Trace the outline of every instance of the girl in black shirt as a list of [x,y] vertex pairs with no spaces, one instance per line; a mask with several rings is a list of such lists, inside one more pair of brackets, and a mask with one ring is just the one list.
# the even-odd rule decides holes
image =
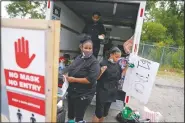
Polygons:
[[93,54],[93,44],[90,38],[86,37],[81,41],[80,47],[82,54],[78,56],[75,59],[69,67],[64,70],[64,74],[68,72],[68,76],[66,76],[67,79],[69,83],[68,92],[68,119],[73,122],[74,122],[74,118],[76,122],[84,122],[83,119],[85,112],[88,106],[91,102],[94,95],[96,91],[96,82],[98,77],[100,73],[100,66]]
[[109,59],[103,60],[100,64],[101,68],[103,66],[105,66],[106,70],[105,69],[104,73],[100,73],[102,74],[97,83],[96,103],[95,117],[94,115],[93,119],[93,122],[103,122],[105,116],[106,117],[108,114],[108,112],[112,102],[116,101],[117,94],[118,88],[118,83],[121,78],[122,70],[120,66],[117,62],[118,60],[121,56],[121,51],[119,48],[115,47],[110,50],[110,52]]

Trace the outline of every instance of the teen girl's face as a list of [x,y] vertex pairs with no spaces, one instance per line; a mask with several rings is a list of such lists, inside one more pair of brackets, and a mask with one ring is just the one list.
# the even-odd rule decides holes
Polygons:
[[92,42],[86,42],[83,44],[81,49],[84,56],[87,57],[91,56],[93,52],[93,46]]
[[121,53],[114,53],[110,55],[111,59],[113,59],[114,62],[117,62],[121,56]]
[[92,52],[93,47],[91,42],[88,42],[84,43],[82,47],[82,51],[88,52]]

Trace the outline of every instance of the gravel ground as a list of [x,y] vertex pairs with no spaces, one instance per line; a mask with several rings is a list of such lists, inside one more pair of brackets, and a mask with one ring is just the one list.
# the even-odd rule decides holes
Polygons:
[[[152,91],[151,96],[147,105],[145,106],[147,107],[151,110],[160,112],[163,115],[166,122],[184,122],[184,78],[177,78],[173,79],[157,77],[155,84]],[[138,102],[137,100],[131,99],[130,104],[131,107],[137,109],[141,109],[143,105]]]
[[[152,91],[151,96],[147,105],[144,106],[148,107],[148,108],[153,111],[157,111],[161,113],[163,115],[166,122],[184,122],[184,78],[170,77],[157,77],[155,82],[155,86],[154,86]],[[123,108],[122,103],[123,102],[117,102],[112,104],[108,117],[105,120],[105,122],[116,122],[115,117],[119,111]],[[1,99],[1,113],[5,115],[7,118],[8,114],[8,111],[7,100],[5,91],[5,87],[2,87]],[[137,110],[141,111],[144,105],[142,104],[138,101],[132,98],[131,98],[128,105],[129,106],[133,109],[137,109]],[[87,110],[84,119],[89,122],[93,121],[92,120],[92,117],[94,113],[95,107],[94,105],[90,105]]]
[[[167,77],[157,77],[155,82],[155,86],[154,86],[152,91],[151,96],[147,105],[144,105],[138,101],[133,98],[130,99],[128,106],[130,106],[132,109],[136,109],[140,111],[141,112],[144,106],[148,107],[150,110],[160,112],[163,116],[165,121],[168,122],[184,122],[184,78],[172,78],[174,79]],[[122,102],[117,102],[112,104],[111,109],[108,116],[105,120],[105,122],[113,122],[117,121],[115,119],[116,114],[123,108]],[[95,107],[96,106],[93,105],[89,106],[86,112],[85,117],[84,119],[89,122],[91,122],[92,118],[93,113],[94,114]]]

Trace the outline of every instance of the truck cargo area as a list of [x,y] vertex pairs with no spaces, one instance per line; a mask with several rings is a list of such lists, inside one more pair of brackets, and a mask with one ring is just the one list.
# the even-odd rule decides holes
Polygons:
[[128,40],[134,34],[137,17],[140,4],[136,2],[127,2],[129,1],[124,2],[116,1],[118,2],[112,1],[83,1],[79,0],[77,1],[57,1],[53,2],[53,13],[56,9],[60,10],[60,14],[58,18],[55,14],[51,14],[51,18],[54,19],[60,19],[61,21],[61,35],[60,46],[61,56],[63,53],[67,53],[71,55],[71,58],[79,53],[79,43],[80,39],[79,35],[81,34],[84,27],[86,23],[88,23],[92,18],[92,13],[97,11],[101,13],[101,20],[103,23],[105,27],[106,33],[107,33],[105,41],[108,45],[115,46],[122,45],[124,41]]

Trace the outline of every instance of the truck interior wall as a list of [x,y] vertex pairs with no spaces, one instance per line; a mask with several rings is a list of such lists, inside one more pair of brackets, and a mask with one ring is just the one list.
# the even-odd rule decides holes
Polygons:
[[115,39],[120,38],[122,40],[126,40],[130,38],[133,34],[133,30],[129,27],[123,27],[113,26],[105,25],[105,28],[111,28],[112,30],[110,33],[111,38],[117,38]]
[[[84,20],[82,19],[78,16],[62,2],[60,1],[55,1],[54,3],[57,7],[61,8],[60,19],[62,24],[78,32],[82,32],[83,28],[84,28],[85,24]],[[78,51],[79,49],[79,40],[80,42],[79,36],[75,33],[64,28],[61,29],[60,45],[60,49],[63,51],[67,50],[66,51],[68,52],[64,52],[60,53],[60,57],[63,53],[67,53],[71,55],[71,58],[77,55],[77,53],[73,52],[69,52],[72,51]],[[105,28],[111,28],[112,30],[110,34],[110,38],[120,39],[124,41],[129,39],[133,34],[134,30],[132,28],[128,27],[123,27],[115,26],[105,25]],[[121,45],[124,43],[120,41],[116,41],[112,40],[113,45],[116,46]],[[124,1],[122,0],[121,0],[122,2]],[[54,14],[53,16],[55,16]]]
[[[54,3],[57,7],[61,8],[60,18],[61,22],[61,24],[65,25],[66,26],[79,32],[83,32],[82,31],[85,25],[85,22],[80,18],[73,12],[61,2],[59,1],[55,1]],[[73,51],[78,51],[79,47],[79,40],[80,42],[79,36],[75,33],[68,30],[64,28],[61,29],[60,42],[60,49],[66,51],[64,50]],[[75,53],[70,53],[69,51],[69,54],[73,56],[77,54]],[[59,54],[62,55],[62,53]],[[67,51],[66,53],[68,53]]]

